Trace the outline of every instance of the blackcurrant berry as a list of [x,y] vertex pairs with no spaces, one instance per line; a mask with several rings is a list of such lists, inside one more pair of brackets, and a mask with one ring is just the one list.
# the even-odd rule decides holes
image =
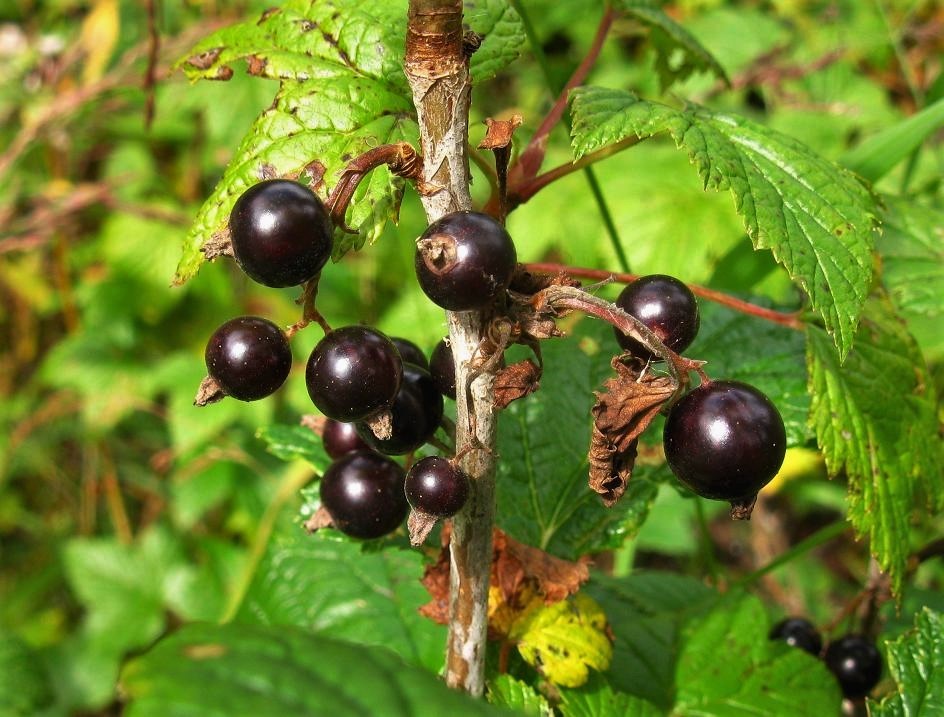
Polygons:
[[331,458],[336,459],[349,452],[359,450],[371,450],[369,446],[360,438],[353,423],[344,423],[327,418],[322,433],[323,445],[327,453]]
[[[642,277],[627,285],[614,303],[641,322],[661,339],[667,347],[679,353],[689,346],[697,335],[700,323],[697,301],[693,293],[685,284],[671,276],[657,274]],[[616,338],[622,348],[645,360],[658,359],[635,339],[615,330]]]
[[400,386],[402,371],[402,363],[396,347],[385,335],[371,328],[360,326],[348,326],[331,331],[319,342],[310,355],[306,369],[306,385],[313,404],[326,416],[340,422],[351,422],[364,419],[391,404]]
[[824,655],[825,664],[836,677],[845,697],[852,699],[864,697],[873,689],[880,679],[882,671],[882,659],[879,651],[873,643],[861,635],[849,634],[829,644]]
[[822,649],[822,640],[820,635],[813,624],[804,618],[792,617],[781,621],[772,628],[768,637],[773,640],[781,640],[793,647],[798,647],[813,655],[818,656]]
[[453,354],[450,347],[443,338],[435,347],[430,357],[429,371],[436,387],[442,394],[454,400],[456,399],[455,368]]
[[328,212],[318,197],[308,188],[296,182],[282,179],[272,179],[255,184],[244,192],[236,202],[230,214],[229,225],[233,250],[236,261],[249,277],[261,284],[272,287],[294,286],[313,278],[324,266],[331,254],[333,245],[332,228]]
[[507,288],[516,265],[516,251],[511,238],[500,223],[488,215],[476,212],[456,212],[447,215],[432,223],[418,240],[415,258],[415,268],[421,288],[434,303],[443,308],[455,311],[481,309],[493,303]]
[[292,356],[288,341],[283,331],[271,321],[259,317],[247,316],[235,318],[225,323],[216,330],[208,342],[205,351],[205,360],[208,373],[220,386],[225,394],[242,401],[253,401],[270,395],[284,383],[292,367]]
[[392,435],[386,439],[378,439],[367,424],[362,422],[357,422],[357,432],[372,449],[388,455],[402,455],[417,449],[428,441],[434,434],[441,421],[443,413],[443,397],[436,388],[429,373],[424,368],[406,362],[403,366],[403,377],[400,388],[391,406],[392,422]]
[[391,340],[397,348],[403,362],[411,363],[426,369],[429,369],[429,363],[423,351],[413,342],[407,339],[398,337],[391,337]]
[[408,505],[404,492],[404,471],[397,463],[374,452],[362,452],[356,451],[344,455],[331,464],[325,472],[320,482],[320,498],[323,506],[329,514],[335,527],[342,532],[355,538],[368,539],[381,537],[395,530],[404,520],[408,512]]
[[663,441],[668,464],[679,480],[697,494],[707,498],[734,501],[751,498],[774,477],[783,462],[786,446],[785,424],[775,406],[762,392],[750,385],[735,381],[714,381],[702,385],[688,393],[671,408],[664,427]]
[[422,459],[414,464],[406,476],[405,485],[405,492],[408,502],[415,510],[439,517],[449,517],[456,514],[464,505],[470,493],[470,480],[464,472],[450,463],[447,459],[435,456],[430,456]]

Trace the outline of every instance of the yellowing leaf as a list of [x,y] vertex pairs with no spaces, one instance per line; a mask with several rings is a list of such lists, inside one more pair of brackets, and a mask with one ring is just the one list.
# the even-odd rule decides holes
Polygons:
[[97,0],[83,22],[80,39],[80,44],[86,55],[82,75],[82,84],[87,87],[101,78],[114,50],[119,33],[120,19],[117,0]]
[[579,593],[572,598],[549,605],[537,605],[523,615],[514,625],[510,636],[515,640],[522,658],[537,669],[554,684],[566,687],[579,687],[587,681],[590,668],[600,671],[608,670],[612,657],[612,645],[608,635],[606,617],[601,607],[592,598]]

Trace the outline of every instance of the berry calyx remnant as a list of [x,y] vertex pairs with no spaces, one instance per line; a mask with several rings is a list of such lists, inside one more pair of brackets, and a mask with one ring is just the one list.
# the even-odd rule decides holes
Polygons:
[[433,436],[441,422],[444,408],[442,396],[436,388],[428,371],[414,364],[404,363],[402,367],[402,383],[390,407],[391,415],[391,436],[385,439],[378,438],[365,422],[356,423],[358,435],[373,449],[387,455],[402,455],[415,450],[424,444]]
[[490,305],[504,293],[510,282],[517,262],[515,247],[510,236],[501,224],[489,215],[477,212],[461,211],[445,215],[431,224],[417,241],[415,267],[418,280],[425,294],[437,305],[447,310],[460,311],[481,309]]
[[332,227],[328,211],[318,197],[308,188],[298,182],[282,179],[272,179],[255,184],[244,192],[233,206],[229,220],[232,248],[237,263],[250,278],[261,284],[272,287],[286,287],[301,284],[316,276],[331,255],[333,244]]
[[320,498],[323,506],[330,516],[335,527],[342,532],[355,538],[368,539],[379,538],[392,532],[407,518],[408,506],[404,492],[404,471],[398,464],[386,457],[373,452],[355,451],[343,456],[331,464],[325,472],[320,483]]
[[399,353],[390,339],[380,332],[364,326],[348,326],[331,331],[316,345],[309,358],[306,368],[306,385],[312,402],[327,417],[344,423],[362,420],[389,406],[399,390],[403,371]]
[[714,381],[701,385],[684,396],[670,409],[663,432],[663,441],[668,464],[679,480],[697,494],[706,498],[730,501],[735,508],[746,506],[747,515],[732,513],[733,517],[748,517],[757,492],[775,476],[785,458],[786,436],[784,423],[777,409],[767,396],[753,386],[737,381]]
[[469,477],[463,471],[444,458],[436,456],[431,456],[422,459],[413,465],[407,474],[405,482],[405,495],[411,507],[415,510],[438,517],[449,517],[456,514],[466,504],[471,488]]
[[[668,275],[655,274],[642,277],[626,286],[616,300],[615,304],[640,321],[648,328],[669,348],[679,354],[691,344],[698,332],[700,321],[697,301],[693,293],[684,283]],[[616,340],[622,348],[645,360],[659,360],[651,352],[634,339],[615,329]]]
[[292,365],[292,356],[288,341],[283,331],[271,321],[260,317],[246,316],[232,319],[220,326],[210,337],[205,350],[205,362],[209,376],[215,380],[225,394],[242,401],[254,401],[271,395],[285,382]]

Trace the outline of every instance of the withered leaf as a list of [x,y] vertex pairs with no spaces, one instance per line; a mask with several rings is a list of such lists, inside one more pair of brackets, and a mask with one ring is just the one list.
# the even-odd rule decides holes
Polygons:
[[479,149],[483,149],[494,150],[509,147],[512,143],[514,131],[522,124],[523,120],[520,115],[516,114],[509,120],[498,120],[491,118],[486,118],[485,122],[487,127],[486,136],[478,146]]
[[[515,610],[522,609],[528,601],[536,595],[548,604],[560,601],[576,593],[589,576],[588,559],[574,562],[555,557],[537,548],[520,543],[496,528],[493,533],[493,560],[490,580],[492,587],[499,591],[502,603]],[[450,560],[448,543],[450,532],[448,523],[442,531],[444,545],[436,563],[427,567],[422,582],[431,596],[431,601],[420,608],[420,613],[444,625],[448,622]]]
[[604,382],[604,391],[596,393],[597,400],[591,410],[594,421],[588,458],[590,466],[589,487],[602,496],[605,505],[611,506],[624,494],[634,465],[639,437],[652,421],[666,401],[671,398],[678,386],[674,378],[655,374],[646,370],[644,363],[629,354],[613,358],[611,365],[618,375]]
[[528,395],[539,389],[542,372],[541,367],[534,361],[529,358],[502,368],[496,376],[494,386],[494,405],[500,410],[505,408],[513,401]]

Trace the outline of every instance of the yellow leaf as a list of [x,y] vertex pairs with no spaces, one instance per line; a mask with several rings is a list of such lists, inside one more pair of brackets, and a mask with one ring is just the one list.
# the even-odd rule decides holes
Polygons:
[[516,640],[519,652],[524,660],[537,669],[550,681],[557,685],[574,688],[581,686],[587,681],[590,668],[603,672],[609,667],[612,657],[612,645],[608,635],[606,617],[601,607],[591,597],[578,593],[572,598],[549,605],[532,602],[512,627],[510,636]]
[[82,74],[82,84],[87,87],[101,78],[114,51],[119,34],[120,18],[118,0],[95,0],[91,10],[83,22],[79,42],[80,47],[84,50],[85,58]]

